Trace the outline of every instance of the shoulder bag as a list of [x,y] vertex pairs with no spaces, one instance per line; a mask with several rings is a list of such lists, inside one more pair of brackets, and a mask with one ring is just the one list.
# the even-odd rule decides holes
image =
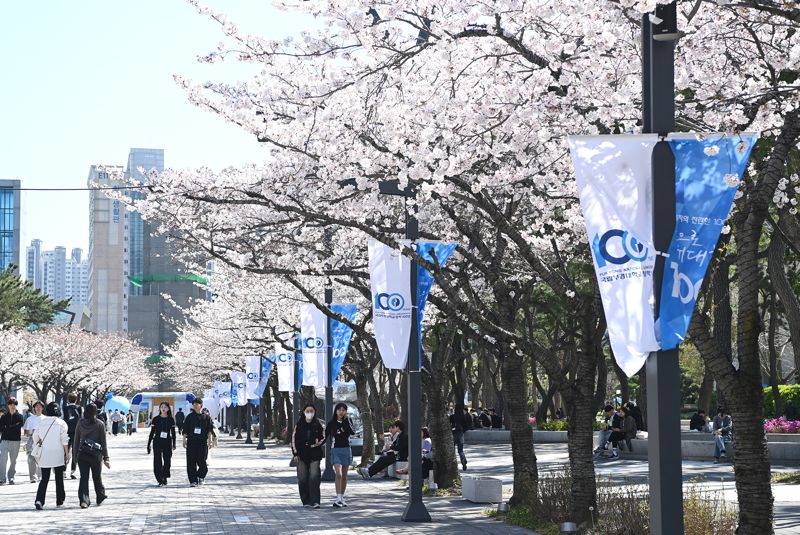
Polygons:
[[35,442],[33,446],[32,450],[30,454],[38,464],[40,464],[43,451],[43,443],[49,433],[55,422],[54,418],[47,431],[43,437]]

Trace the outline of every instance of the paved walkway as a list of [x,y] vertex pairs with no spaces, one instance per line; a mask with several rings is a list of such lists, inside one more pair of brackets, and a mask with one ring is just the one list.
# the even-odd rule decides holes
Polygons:
[[[62,509],[56,509],[54,484],[51,480],[45,511],[36,511],[33,507],[36,486],[27,482],[27,466],[23,455],[19,456],[17,485],[0,487],[0,526],[8,533],[109,533],[298,534],[302,533],[345,534],[513,534],[532,533],[485,518],[482,513],[487,506],[464,501],[459,498],[424,498],[434,522],[427,524],[407,524],[400,520],[407,498],[407,491],[394,480],[363,480],[351,471],[348,492],[350,507],[338,510],[330,506],[334,491],[332,483],[322,483],[323,506],[319,511],[300,508],[294,469],[288,468],[289,452],[284,446],[268,445],[266,451],[257,451],[255,447],[225,436],[217,449],[211,451],[209,475],[205,487],[190,489],[185,474],[185,457],[180,446],[174,458],[173,475],[168,488],[157,488],[152,474],[151,459],[145,452],[146,435],[139,433],[129,437],[109,438],[112,470],[104,470],[104,480],[109,498],[102,506],[81,511],[77,501],[77,481],[66,480],[67,501]],[[494,476],[503,479],[505,493],[510,494],[513,481],[510,445],[468,445],[469,473]],[[776,516],[776,532],[783,535],[800,533],[800,485],[773,485]],[[736,500],[732,466],[707,462],[683,461],[684,481],[702,477],[705,486],[723,491],[727,500]],[[598,465],[598,474],[621,482],[647,482],[647,462],[634,460],[606,462]],[[536,447],[541,472],[560,469],[567,457],[566,444],[541,444]],[[773,470],[793,469],[785,466]]]
[[190,489],[185,473],[185,457],[180,446],[175,455],[170,484],[167,488],[157,488],[152,472],[152,458],[146,455],[146,435],[139,433],[129,437],[108,438],[112,470],[103,470],[108,498],[101,506],[80,510],[77,497],[77,481],[66,480],[67,501],[62,509],[55,509],[55,487],[51,480],[45,509],[37,512],[33,507],[36,485],[28,483],[24,454],[19,457],[17,485],[0,487],[0,525],[6,533],[57,533],[61,535],[76,533],[113,533],[292,534],[308,533],[325,534],[427,534],[519,534],[531,532],[488,519],[482,513],[486,506],[451,498],[425,498],[434,522],[428,524],[408,524],[400,520],[407,498],[407,491],[394,480],[364,480],[351,472],[347,494],[350,506],[344,510],[331,507],[335,491],[332,483],[322,483],[322,508],[318,510],[305,509],[300,506],[294,469],[288,467],[289,449],[272,445],[262,452],[226,436],[211,453],[209,474],[203,487]]

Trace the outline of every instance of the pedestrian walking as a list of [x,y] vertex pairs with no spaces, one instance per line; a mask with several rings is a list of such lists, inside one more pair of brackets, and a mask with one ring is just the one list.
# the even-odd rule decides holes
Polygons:
[[183,428],[184,422],[186,415],[183,411],[183,408],[179,408],[179,409],[175,416],[175,420],[178,434],[183,434]]
[[41,470],[35,459],[31,454],[33,449],[33,434],[40,424],[43,418],[44,404],[38,400],[33,403],[33,414],[29,414],[24,425],[24,433],[27,438],[26,445],[26,450],[30,481],[32,483],[37,483],[37,477],[41,479]]
[[326,440],[332,439],[331,450],[331,459],[335,473],[336,498],[333,503],[333,507],[347,507],[345,495],[347,483],[347,472],[353,461],[353,456],[349,438],[355,434],[351,419],[349,418],[347,404],[339,402],[334,409],[334,413],[325,430]]
[[54,472],[54,476],[56,488],[56,506],[61,507],[65,499],[64,480],[64,474],[70,453],[68,446],[69,441],[67,425],[60,417],[61,413],[58,403],[52,402],[46,406],[45,414],[33,435],[33,448],[32,455],[36,460],[41,470],[41,477],[36,496],[35,506],[37,510],[41,510],[45,503],[46,493],[51,473]]
[[118,409],[114,409],[113,413],[111,414],[110,418],[112,422],[112,433],[115,437],[119,433],[120,427],[120,422],[122,421],[122,417],[120,414]]
[[210,418],[202,412],[202,398],[195,398],[192,404],[192,412],[185,417],[183,428],[183,446],[186,451],[188,479],[191,487],[203,486],[208,471],[207,460],[208,450],[213,447],[212,441],[213,425]]
[[[15,469],[21,441],[22,430],[24,423],[23,417],[17,410],[17,400],[11,397],[8,401],[8,409],[0,418],[0,485],[8,484],[13,485],[16,471]],[[8,461],[10,461],[10,465],[6,468]]]
[[[77,396],[73,393],[69,393],[67,397],[68,402],[64,409],[64,419],[67,424],[69,440],[69,447],[72,449],[75,434],[78,423],[82,417],[82,409],[76,404],[77,400]],[[75,473],[76,469],[76,458],[73,454],[71,462],[70,479],[76,479]]]
[[291,443],[292,450],[297,468],[297,472],[299,492],[303,507],[320,508],[320,462],[323,456],[322,444],[324,444],[325,438],[324,423],[316,417],[316,411],[313,404],[307,403],[303,409],[303,414],[294,427]]
[[78,492],[79,504],[82,509],[88,508],[91,503],[89,495],[89,488],[88,481],[91,472],[96,499],[96,505],[100,505],[106,498],[105,490],[102,480],[102,464],[110,469],[110,464],[106,439],[105,425],[97,416],[98,410],[95,405],[89,404],[85,410],[84,416],[77,425],[72,454],[73,458],[78,458],[77,462],[80,473]]
[[464,440],[465,432],[472,428],[472,418],[469,413],[467,408],[462,405],[456,405],[455,411],[449,415],[451,430],[453,437],[454,445],[457,449],[459,455],[463,470],[467,471],[467,459],[464,450]]
[[129,411],[127,417],[127,433],[129,437],[132,434],[134,427],[133,411]]
[[147,448],[148,455],[151,453],[151,444],[154,454],[154,474],[159,486],[166,486],[170,477],[171,461],[172,454],[176,447],[176,438],[175,421],[172,416],[170,407],[167,402],[162,402],[159,407],[159,414],[154,417],[151,422],[151,428]]
[[125,435],[127,430],[127,417],[126,413],[124,411],[120,412],[119,432],[123,435]]

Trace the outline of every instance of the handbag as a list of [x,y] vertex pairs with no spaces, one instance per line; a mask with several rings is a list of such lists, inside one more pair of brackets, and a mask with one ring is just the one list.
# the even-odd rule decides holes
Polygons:
[[102,446],[95,441],[89,438],[82,438],[79,448],[79,452],[95,456],[98,456],[102,454]]
[[40,439],[34,442],[32,450],[30,454],[32,458],[33,457],[37,464],[40,464],[43,451],[43,443],[50,431],[55,422],[55,418],[51,423],[47,431],[44,436]]

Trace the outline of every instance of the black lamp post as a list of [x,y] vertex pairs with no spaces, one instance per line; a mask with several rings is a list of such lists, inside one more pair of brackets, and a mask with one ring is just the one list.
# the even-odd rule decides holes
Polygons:
[[[325,399],[325,421],[328,422],[332,418],[333,412],[333,406],[332,387],[333,381],[332,358],[331,335],[330,329],[331,325],[330,318],[326,316],[325,320],[327,323],[326,334],[326,368]],[[331,458],[331,441],[325,441],[325,456],[326,458],[325,469],[320,479],[327,482],[335,480],[335,475]],[[326,306],[330,309],[333,299],[333,291],[330,285],[324,290],[324,297]]]
[[[411,260],[410,268],[411,318],[412,318],[406,370],[407,376],[408,412],[407,422],[409,445],[408,451],[409,483],[409,499],[401,520],[408,522],[430,522],[431,518],[422,499],[422,462],[420,442],[421,432],[421,400],[422,394],[419,355],[418,319],[417,306],[417,263]],[[413,242],[419,238],[419,230],[416,215],[416,206],[409,212],[407,204],[409,198],[416,199],[416,190],[411,183],[405,189],[400,188],[398,180],[390,180],[379,183],[380,194],[403,196],[406,215],[406,227],[405,238]]]
[[[259,438],[257,448],[257,450],[264,450],[266,447],[264,442],[264,438],[266,426],[266,405],[264,393],[263,391],[259,401]],[[263,374],[263,363],[264,357],[261,355],[259,362],[260,367],[259,372]],[[267,387],[269,386],[265,386],[265,392]]]
[[[653,535],[680,535],[684,533],[683,516],[681,453],[680,434],[674,431],[680,427],[680,373],[677,349],[650,353],[646,362],[649,445],[650,529]],[[664,136],[674,130],[674,52],[675,42],[681,35],[677,28],[676,3],[656,7],[654,22],[660,20],[658,24],[651,22],[650,14],[642,17],[643,96],[643,132]],[[655,145],[652,156],[652,186],[653,198],[659,200],[653,203],[653,226],[654,246],[659,251],[667,251],[671,240],[675,223],[675,165],[674,156],[667,142],[662,140]],[[657,255],[654,272],[655,311],[658,312],[665,261],[664,255]]]
[[[287,416],[287,418],[291,418],[291,426],[293,428],[298,420],[300,408],[299,409],[300,398],[298,390],[299,384],[298,386],[299,365],[298,358],[300,338],[299,335],[295,341],[295,348],[293,362],[294,369],[292,391],[292,414]],[[294,456],[290,462],[290,467],[294,467],[298,464],[294,461]],[[287,425],[287,430],[291,427]],[[290,440],[292,438],[286,437]]]

